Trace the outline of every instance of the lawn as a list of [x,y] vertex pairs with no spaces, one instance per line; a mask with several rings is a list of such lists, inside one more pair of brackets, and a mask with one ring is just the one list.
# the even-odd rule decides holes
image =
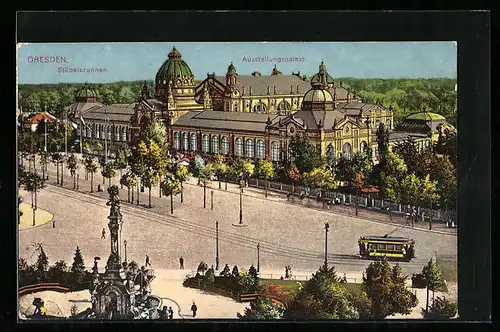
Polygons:
[[[297,281],[293,280],[270,279],[260,279],[263,285],[267,286],[268,285],[278,285],[282,287],[283,289],[287,290],[294,291],[298,290],[298,285]],[[342,285],[349,291],[352,292],[361,292],[361,283],[346,283]]]
[[448,282],[456,282],[458,274],[457,269],[457,262],[456,260],[446,259],[439,259],[439,257],[438,256],[437,262],[437,266],[441,271],[444,279]]

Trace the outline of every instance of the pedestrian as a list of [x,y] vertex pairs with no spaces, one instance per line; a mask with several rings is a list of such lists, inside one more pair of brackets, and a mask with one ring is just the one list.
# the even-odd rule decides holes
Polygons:
[[343,283],[347,283],[346,273],[344,273],[343,276],[342,281]]
[[150,261],[150,259],[148,255],[147,254],[145,260],[145,264],[146,268],[148,265],[151,266]]
[[181,256],[179,259],[180,267],[180,269],[184,269],[184,260]]
[[55,228],[55,222],[56,222],[54,218],[53,223],[53,228]]
[[292,278],[292,270],[290,265],[288,265],[289,276],[291,280]]
[[194,301],[193,302],[193,303],[191,307],[191,311],[193,312],[193,318],[197,317],[196,316],[197,311],[197,307]]
[[160,319],[164,320],[168,319],[168,310],[167,306],[163,306],[162,310],[160,312]]
[[169,307],[168,312],[168,317],[169,319],[173,319],[173,312],[174,314],[172,307]]
[[102,234],[101,239],[105,239],[106,237],[106,232],[104,227],[102,230]]
[[290,275],[289,277],[289,271],[288,266],[285,266],[285,279],[289,279]]

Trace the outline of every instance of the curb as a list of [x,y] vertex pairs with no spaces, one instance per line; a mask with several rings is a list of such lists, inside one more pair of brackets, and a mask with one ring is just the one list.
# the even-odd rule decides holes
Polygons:
[[44,210],[51,214],[52,217],[46,222],[46,223],[33,226],[31,226],[28,228],[20,229],[18,226],[18,232],[21,232],[30,230],[38,228],[45,226],[51,222],[54,218],[54,214],[48,209],[42,209]]
[[[396,226],[397,227],[398,225],[392,223],[375,220],[354,216],[348,215],[344,213],[336,212],[331,210],[327,211],[317,207],[309,207],[305,206],[304,208],[313,209],[319,212],[322,212],[326,214],[333,214],[338,215],[345,216],[361,221],[367,221],[376,223],[380,224]],[[400,225],[398,227],[404,228],[426,232],[439,234],[453,236],[457,236],[457,234],[446,232],[441,231],[431,230],[404,225]],[[269,201],[269,198],[255,196],[243,193],[242,195],[247,197],[251,197],[263,200]],[[238,195],[238,193],[233,192],[229,190],[220,189],[211,187],[210,189],[219,191],[226,192]],[[288,202],[289,201],[274,200],[275,202],[295,206],[295,205]],[[189,183],[185,183],[192,186],[198,186],[195,184]]]
[[[331,210],[327,211],[317,207],[310,207],[304,206],[308,209],[313,209],[319,212],[331,215],[331,214],[348,217],[361,221],[365,221],[392,226],[397,227],[421,231],[421,232],[425,232],[438,234],[458,237],[458,233],[452,233],[440,231],[426,229],[404,225],[400,225],[382,221],[364,218],[356,216],[352,216],[347,214],[334,211]],[[211,186],[210,189],[215,191],[231,193],[237,195],[239,194],[230,190],[219,189],[218,186]],[[266,201],[270,200],[269,198],[261,197],[247,194],[243,192],[242,196],[250,197]],[[100,197],[92,193],[78,190],[70,188],[65,188],[73,191],[97,197]],[[271,201],[278,202],[276,203],[295,205],[283,200],[275,200],[271,199]],[[198,187],[198,185],[187,181],[183,184]],[[126,201],[122,200],[122,202],[132,205],[137,207],[137,205],[130,203]],[[249,187],[247,188],[253,189],[257,189],[259,188]],[[281,197],[279,194],[273,196]],[[52,185],[56,187],[61,187],[56,185]],[[146,209],[145,207],[141,206],[139,207]],[[217,183],[217,181],[213,181],[211,182]]]

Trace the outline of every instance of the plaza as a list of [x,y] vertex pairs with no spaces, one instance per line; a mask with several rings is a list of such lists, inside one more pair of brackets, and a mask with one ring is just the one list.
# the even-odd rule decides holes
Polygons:
[[[360,236],[391,234],[413,238],[416,242],[417,258],[408,263],[401,263],[403,270],[410,274],[420,271],[422,267],[434,254],[445,257],[457,257],[457,234],[447,234],[404,227],[341,215],[289,204],[278,199],[250,196],[250,192],[243,197],[243,220],[247,227],[238,228],[231,225],[238,222],[239,208],[238,188],[230,183],[227,191],[218,189],[218,184],[214,182],[214,207],[211,211],[210,190],[207,190],[206,208],[203,208],[203,188],[196,185],[196,178],[184,184],[184,202],[180,203],[180,195],[174,196],[174,214],[170,215],[170,197],[159,198],[153,187],[151,209],[142,206],[148,204],[148,192],[141,193],[139,207],[126,203],[127,189],[120,189],[124,225],[122,239],[127,240],[127,259],[143,264],[145,256],[149,255],[154,268],[177,269],[179,257],[184,257],[186,274],[197,267],[201,260],[215,267],[215,222],[219,220],[219,240],[220,270],[225,265],[247,268],[251,265],[257,266],[257,244],[260,244],[260,273],[282,275],[285,264],[293,266],[295,275],[311,275],[324,261],[324,222],[330,222],[330,231],[328,237],[328,260],[339,272],[360,273],[370,263],[354,257],[358,251],[357,240]],[[47,225],[33,229],[19,231],[19,255],[28,259],[31,254],[31,242],[42,242],[50,261],[64,260],[71,263],[76,245],[80,247],[87,262],[96,256],[104,256],[108,249],[108,241],[101,239],[101,230],[107,227],[107,192],[90,194],[90,181],[84,180],[84,171],[80,169],[79,192],[72,190],[73,182],[67,175],[63,189],[55,185],[55,167],[49,166],[49,185],[38,194],[38,205],[54,215],[57,226]],[[94,175],[94,186],[102,182],[102,177]],[[118,185],[118,175],[111,182]]]

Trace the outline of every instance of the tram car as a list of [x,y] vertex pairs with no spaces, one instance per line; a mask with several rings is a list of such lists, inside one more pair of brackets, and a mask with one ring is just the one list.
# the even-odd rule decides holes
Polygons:
[[360,237],[358,241],[360,257],[364,259],[373,259],[381,257],[387,257],[388,259],[395,260],[410,261],[411,259],[416,258],[415,253],[415,241],[412,239],[402,237],[382,236],[367,236],[363,237]]

